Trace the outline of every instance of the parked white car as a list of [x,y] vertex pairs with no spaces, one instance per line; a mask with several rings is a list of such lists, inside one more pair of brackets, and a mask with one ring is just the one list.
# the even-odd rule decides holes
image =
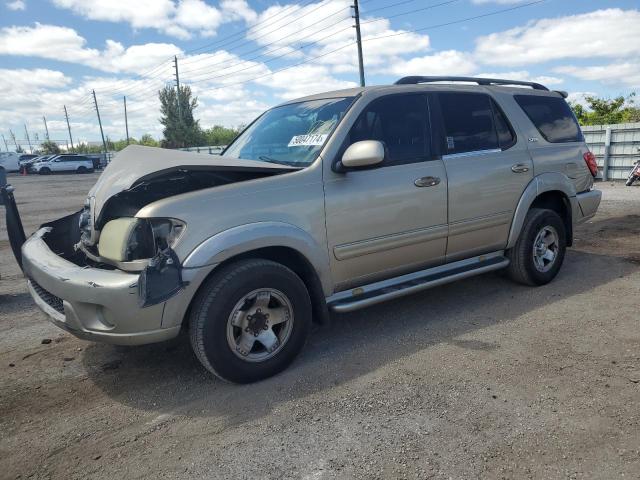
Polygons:
[[93,161],[89,158],[82,155],[68,154],[64,154],[42,161],[40,161],[31,165],[30,171],[34,173],[38,173],[43,175],[60,172],[69,172],[84,173],[93,172],[94,168]]
[[4,168],[6,172],[19,171],[19,161],[20,155],[14,152],[0,152],[0,165]]

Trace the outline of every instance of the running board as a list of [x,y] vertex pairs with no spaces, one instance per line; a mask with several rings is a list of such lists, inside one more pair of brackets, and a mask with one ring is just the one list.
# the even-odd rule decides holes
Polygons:
[[367,285],[347,291],[337,293],[327,299],[328,306],[331,310],[341,313],[348,312],[431,288],[465,278],[504,268],[509,265],[509,261],[504,255],[503,251],[493,253],[432,268]]

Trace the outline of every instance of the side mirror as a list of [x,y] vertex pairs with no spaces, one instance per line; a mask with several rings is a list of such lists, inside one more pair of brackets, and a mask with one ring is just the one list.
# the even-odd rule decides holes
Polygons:
[[366,140],[357,142],[348,147],[341,160],[342,167],[347,168],[353,168],[374,166],[382,163],[385,157],[385,149],[382,142],[373,140]]

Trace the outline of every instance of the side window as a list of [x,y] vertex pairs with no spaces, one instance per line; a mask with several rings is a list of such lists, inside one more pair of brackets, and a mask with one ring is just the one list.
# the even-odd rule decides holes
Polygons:
[[541,134],[548,142],[555,143],[559,143],[578,142],[583,141],[583,136],[574,115],[569,106],[562,98],[553,96],[529,95],[515,95],[514,98]]
[[413,163],[429,159],[431,155],[430,134],[427,99],[426,95],[420,94],[402,94],[383,97],[371,102],[361,114],[350,131],[349,144],[364,140],[378,140],[385,144],[387,151],[385,166]]
[[508,149],[516,143],[516,137],[512,128],[503,112],[497,104],[492,99],[491,101],[494,115],[494,119],[499,145],[502,150]]
[[441,151],[445,154],[453,154],[496,149],[500,148],[496,126],[494,122],[494,116],[491,98],[485,94],[449,92],[438,93],[438,98],[442,114],[444,134],[444,144]]

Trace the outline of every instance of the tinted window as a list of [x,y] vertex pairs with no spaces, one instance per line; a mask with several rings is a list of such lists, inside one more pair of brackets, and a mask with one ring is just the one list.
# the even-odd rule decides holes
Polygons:
[[430,131],[429,127],[427,99],[425,95],[418,94],[416,95],[393,95],[374,100],[361,114],[351,130],[349,139],[350,143],[366,140],[378,140],[385,144],[387,151],[386,165],[406,164],[421,161],[430,158]]
[[531,95],[516,95],[515,99],[544,138],[548,141],[554,143],[576,142],[584,140],[574,115],[567,103],[562,98],[554,97]]
[[514,145],[516,141],[516,138],[512,128],[508,122],[504,114],[497,104],[493,100],[491,101],[494,115],[494,121],[498,138],[498,141],[501,149],[506,149]]
[[464,93],[438,93],[442,115],[444,132],[444,137],[443,153],[452,154],[495,149],[499,148],[498,137],[494,123],[492,106],[490,97],[484,94]]

